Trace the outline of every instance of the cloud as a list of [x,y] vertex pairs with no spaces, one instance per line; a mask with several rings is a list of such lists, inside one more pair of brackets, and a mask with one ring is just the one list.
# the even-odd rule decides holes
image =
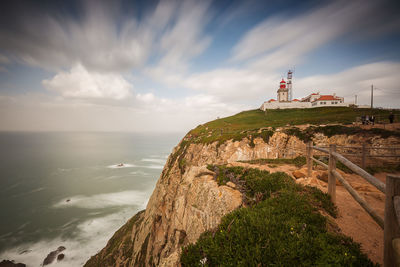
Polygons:
[[249,101],[259,99],[268,94],[275,88],[276,82],[279,77],[278,75],[271,73],[266,73],[244,69],[236,69],[232,68],[230,69],[218,69],[208,72],[198,74],[194,74],[186,78],[183,82],[184,86],[193,90],[205,92],[211,95],[216,96],[228,103],[233,102],[243,102],[245,100]]
[[248,31],[232,50],[232,61],[246,61],[250,60],[249,65],[252,68],[268,70],[275,70],[280,67],[285,66],[292,66],[297,63],[301,62],[306,54],[331,41],[343,36],[350,35],[350,39],[356,36],[366,36],[372,32],[376,35],[382,35],[394,30],[399,30],[399,19],[395,16],[389,16],[385,18],[385,28],[380,22],[383,18],[382,13],[376,11],[384,11],[385,5],[381,5],[376,2],[366,1],[355,1],[351,2],[341,1],[337,1],[328,5],[317,7],[299,15],[293,15],[289,13],[280,14],[266,19]]
[[146,132],[150,131],[159,132],[178,132],[182,134],[200,124],[217,118],[231,115],[253,106],[240,103],[228,103],[215,96],[210,96],[206,94],[200,94],[177,98],[161,98],[154,95],[153,101],[142,101],[133,96],[125,100],[131,104],[111,105],[108,100],[105,104],[99,101],[88,101],[75,98],[69,98],[30,93],[16,96],[0,96],[0,130],[25,131],[91,131]]
[[10,61],[7,57],[1,54],[0,55],[0,64],[8,64]]
[[[45,8],[41,10],[36,9],[33,5],[25,2],[24,11],[18,10],[11,10],[12,15],[3,16],[4,26],[7,21],[8,27],[0,27],[0,50],[4,50],[13,55],[22,63],[43,68],[52,71],[70,67],[80,64],[90,71],[107,72],[127,72],[144,66],[149,59],[150,55],[160,61],[166,66],[183,66],[186,59],[198,55],[208,46],[210,38],[203,35],[209,5],[209,1],[162,1],[146,10],[140,20],[135,14],[136,10],[131,7],[126,8],[122,3],[111,3],[107,1],[79,1],[76,8],[80,11],[78,18],[56,9]],[[12,23],[5,20],[13,16]]]
[[150,103],[154,101],[155,99],[155,98],[154,94],[150,93],[145,93],[147,94],[138,94],[136,95],[136,99],[145,103]]
[[211,18],[210,1],[184,1],[183,4],[176,6],[176,10],[174,14],[175,19],[171,21],[170,25],[158,39],[159,45],[154,48],[161,54],[154,64],[149,65],[144,69],[143,73],[152,79],[160,82],[168,86],[173,87],[180,82],[187,73],[190,65],[190,60],[202,53],[208,48],[211,42],[212,38],[205,33],[205,29]]
[[28,3],[24,6],[25,12],[18,11],[14,14],[16,23],[8,23],[9,27],[0,27],[1,49],[15,55],[23,63],[43,68],[52,71],[63,68],[68,68],[79,63],[88,69],[99,71],[125,71],[143,64],[150,53],[152,37],[148,29],[142,26],[133,18],[127,19],[121,22],[119,16],[122,12],[118,4],[113,5],[105,1],[81,1],[82,18],[78,20],[73,16],[59,13],[59,10],[37,10]]
[[0,55],[0,68],[0,72],[7,72],[8,70],[3,66],[1,66],[2,65],[9,64],[10,62],[10,60],[5,56],[1,54]]
[[176,21],[172,27],[166,31],[161,38],[160,43],[160,49],[164,54],[159,63],[165,67],[176,69],[188,59],[192,58],[203,52],[206,47],[210,44],[210,37],[204,35],[203,30],[208,21],[207,14],[209,6],[209,1],[185,1],[178,10],[176,16]]
[[377,62],[358,66],[337,73],[326,75],[317,75],[296,79],[293,84],[293,91],[296,96],[304,96],[312,92],[319,91],[324,94],[329,94],[336,93],[341,96],[345,96],[345,102],[353,103],[354,99],[354,95],[358,95],[358,104],[369,104],[371,88],[372,83],[377,88],[374,93],[374,98],[375,106],[388,107],[395,107],[399,108],[399,104],[398,99],[400,95],[400,91],[398,87],[398,74],[400,71],[400,63],[390,62]]
[[124,79],[121,75],[110,73],[106,73],[90,72],[81,65],[79,64],[71,69],[70,72],[61,72],[56,75],[50,80],[43,80],[42,82],[43,86],[49,90],[59,92],[63,97],[82,98],[100,98],[123,99],[129,96],[132,85]]

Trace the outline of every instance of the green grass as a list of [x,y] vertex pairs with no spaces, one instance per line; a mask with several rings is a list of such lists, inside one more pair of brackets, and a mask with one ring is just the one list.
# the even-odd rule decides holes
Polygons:
[[[340,161],[336,161],[336,168],[341,170],[342,171],[346,173],[351,174],[354,172]],[[321,156],[315,155],[314,157],[324,163],[328,165],[329,163],[329,158],[328,160],[327,156]],[[314,164],[313,162],[314,166],[318,165],[315,161]]]
[[360,246],[349,238],[329,230],[332,223],[325,217],[320,214],[319,210],[323,210],[336,217],[336,209],[328,195],[315,188],[298,185],[285,173],[270,173],[256,169],[230,168],[222,166],[208,166],[213,170],[218,169],[221,181],[231,180],[237,184],[249,200],[246,208],[241,208],[230,213],[223,217],[220,225],[215,229],[203,233],[195,244],[191,244],[182,249],[181,262],[182,266],[375,266],[360,250]]
[[377,128],[367,129],[363,129],[360,127],[352,127],[340,125],[330,125],[326,126],[311,126],[306,128],[302,130],[296,127],[287,128],[284,131],[286,134],[298,137],[301,140],[305,142],[311,141],[316,133],[321,133],[328,137],[331,137],[335,135],[345,135],[366,134],[377,135],[383,138],[387,138],[393,136],[400,137],[400,133],[388,130]]
[[[319,125],[326,124],[350,124],[356,120],[356,118],[364,114],[370,113],[370,110],[346,107],[322,107],[324,108],[303,109],[267,110],[266,113],[260,110],[255,110],[245,111],[232,116],[215,120],[199,126],[188,133],[187,140],[198,143],[211,143],[215,141],[221,144],[230,139],[237,140],[241,140],[245,137],[253,138],[257,137],[261,137],[266,141],[273,134],[276,127],[300,125],[305,124]],[[389,110],[375,109],[373,111],[375,116],[379,115],[388,116]],[[390,133],[388,130],[384,134]],[[381,130],[372,130],[381,132]]]
[[392,173],[396,173],[400,172],[400,164],[386,164],[382,166],[375,165],[373,166],[368,166],[366,167],[366,171],[371,174],[379,173],[381,172]]
[[260,164],[258,165],[272,164],[276,165],[277,164],[290,164],[294,165],[299,168],[306,164],[306,158],[303,156],[298,156],[298,157],[291,159],[282,158],[272,159],[259,159],[243,161],[238,161],[240,162],[252,164]]

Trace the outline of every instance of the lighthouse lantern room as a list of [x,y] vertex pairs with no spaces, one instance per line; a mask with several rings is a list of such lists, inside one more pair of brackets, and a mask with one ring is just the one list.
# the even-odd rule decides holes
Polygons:
[[289,99],[288,92],[288,88],[286,88],[286,83],[283,78],[281,82],[280,81],[280,86],[277,92],[277,96],[278,102],[288,102],[288,97]]

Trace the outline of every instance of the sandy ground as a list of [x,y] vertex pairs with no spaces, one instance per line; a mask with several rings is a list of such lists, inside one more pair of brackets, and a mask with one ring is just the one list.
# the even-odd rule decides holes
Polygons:
[[[361,248],[369,257],[373,261],[382,265],[383,263],[383,231],[380,227],[364,210],[352,197],[343,186],[339,185],[336,188],[336,204],[338,208],[338,216],[335,220],[341,230],[342,233],[353,238],[353,240],[361,244]],[[379,191],[362,178],[354,174],[347,174],[339,171],[342,175],[366,200],[377,212],[380,216],[384,217],[384,209],[385,195]],[[274,165],[270,164],[262,165],[257,165],[237,162],[231,165],[244,167],[257,168],[272,172],[281,171],[285,172],[292,176],[293,171],[298,170],[305,174],[307,173],[306,168],[299,169],[292,165]],[[317,176],[326,175],[326,171],[322,167],[313,170],[311,178],[302,178],[295,180],[299,183],[315,186],[321,189],[322,191],[327,192],[327,183],[317,178]],[[384,182],[386,178],[386,173],[381,173],[374,176]]]

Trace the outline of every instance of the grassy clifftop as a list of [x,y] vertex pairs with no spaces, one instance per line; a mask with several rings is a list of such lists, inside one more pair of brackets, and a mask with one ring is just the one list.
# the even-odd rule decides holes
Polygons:
[[[187,141],[206,143],[210,143],[216,141],[223,142],[230,139],[239,140],[250,135],[254,138],[259,136],[266,139],[273,134],[273,128],[285,126],[292,126],[308,124],[316,125],[331,124],[350,124],[356,121],[356,118],[371,113],[371,109],[364,109],[345,107],[322,107],[324,108],[302,109],[268,110],[264,112],[260,110],[256,110],[244,111],[232,116],[211,121],[197,127],[189,132],[187,136]],[[387,117],[391,111],[379,109],[372,109],[372,115]]]

